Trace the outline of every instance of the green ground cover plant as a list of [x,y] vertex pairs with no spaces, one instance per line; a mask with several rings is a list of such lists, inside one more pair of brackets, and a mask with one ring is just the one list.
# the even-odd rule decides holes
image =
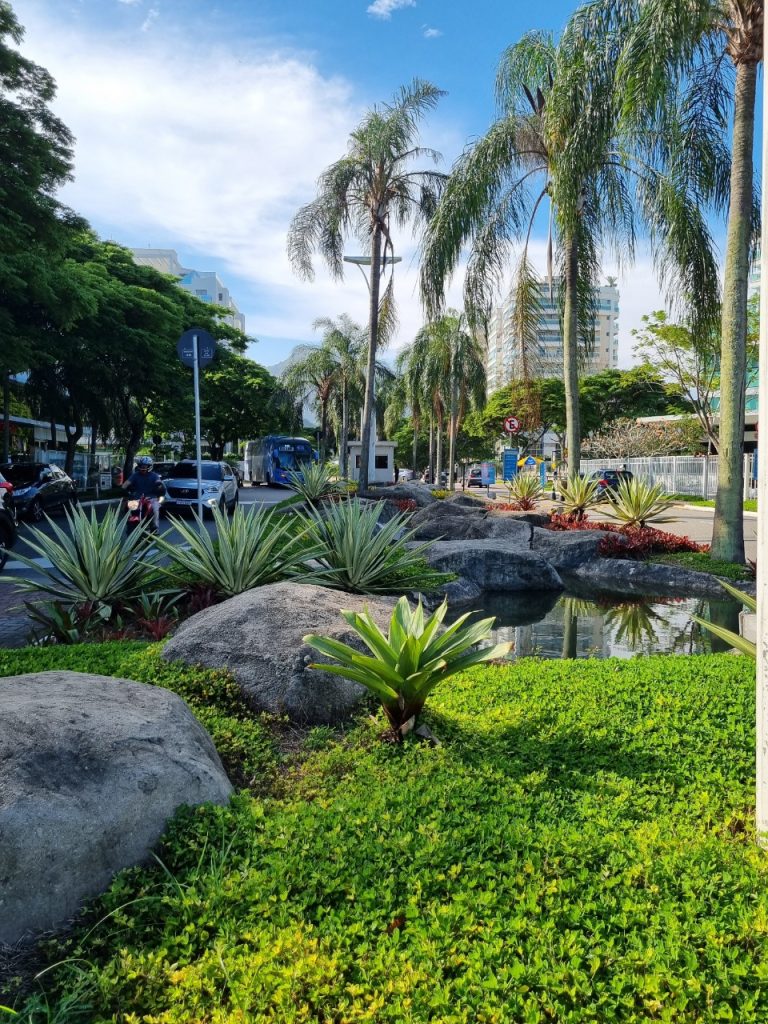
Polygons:
[[594,661],[531,661],[474,669],[435,693],[425,716],[444,742],[438,747],[411,741],[397,747],[380,743],[381,721],[364,720],[340,739],[321,735],[293,770],[278,776],[269,797],[240,794],[228,808],[200,808],[178,814],[158,852],[163,866],[123,872],[70,941],[47,950],[51,961],[64,961],[40,980],[45,993],[16,1006],[25,1024],[56,1021],[125,1024],[297,1024],[312,1021],[378,1024],[643,1024],[655,1020],[673,1024],[763,1024],[768,1017],[768,857],[754,842],[754,662],[725,655]]
[[717,576],[739,581],[746,581],[754,578],[754,574],[749,567],[743,564],[712,559],[708,551],[702,552],[685,552],[653,555],[649,557],[648,561],[662,564],[675,565],[691,570],[709,573]]
[[180,695],[211,735],[228,775],[235,785],[264,786],[274,773],[278,761],[268,720],[257,716],[245,705],[239,687],[226,672],[165,662],[160,658],[161,644],[125,640],[118,641],[14,650],[0,648],[0,676],[55,670],[70,670],[124,678],[161,686]]
[[[670,495],[673,501],[680,501],[686,504],[697,505],[697,506],[714,508],[715,504],[714,499],[706,499],[696,496],[681,494]],[[744,511],[757,512],[757,499],[745,499],[743,503]]]

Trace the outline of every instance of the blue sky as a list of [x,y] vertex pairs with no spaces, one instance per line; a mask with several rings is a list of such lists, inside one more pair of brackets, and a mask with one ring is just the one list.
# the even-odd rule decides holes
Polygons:
[[[541,4],[423,0],[131,0],[14,0],[14,8],[28,32],[22,50],[52,72],[60,89],[55,106],[77,137],[75,177],[64,196],[103,235],[127,245],[175,248],[184,266],[218,271],[246,317],[248,333],[259,339],[250,354],[268,366],[286,357],[295,343],[316,340],[312,320],[345,312],[362,322],[367,314],[364,285],[356,271],[340,284],[331,281],[320,265],[315,283],[302,282],[291,273],[285,254],[285,236],[294,211],[313,197],[315,180],[322,169],[343,154],[349,132],[370,104],[389,99],[398,87],[418,75],[448,91],[424,127],[421,141],[445,154],[445,170],[467,142],[485,132],[493,116],[493,78],[502,50],[532,28],[559,31],[576,5],[562,0]],[[635,267],[621,276],[620,363],[631,359],[631,328],[639,325],[640,315],[662,305],[647,254],[641,253]],[[396,282],[401,327],[394,349],[410,341],[420,324],[413,239],[395,240],[404,258]],[[605,273],[616,273],[611,259],[606,257]],[[460,280],[450,294],[459,305]]]

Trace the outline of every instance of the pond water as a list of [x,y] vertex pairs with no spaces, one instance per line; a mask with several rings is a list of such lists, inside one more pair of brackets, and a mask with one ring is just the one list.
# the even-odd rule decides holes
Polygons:
[[638,654],[672,653],[685,654],[727,651],[729,646],[692,621],[693,614],[738,632],[741,604],[730,599],[718,600],[691,598],[620,598],[568,593],[528,592],[523,594],[489,593],[484,595],[482,611],[472,615],[473,619],[494,615],[497,619],[486,646],[508,641],[514,644],[508,658],[524,657],[559,658],[613,657],[628,658]]

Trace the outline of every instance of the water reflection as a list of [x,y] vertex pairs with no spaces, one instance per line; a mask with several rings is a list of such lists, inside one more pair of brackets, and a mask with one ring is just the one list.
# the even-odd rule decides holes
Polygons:
[[487,645],[508,641],[514,645],[509,657],[573,658],[596,657],[615,657],[628,658],[638,654],[669,653],[683,654],[727,651],[728,645],[694,623],[691,616],[696,615],[737,632],[740,604],[732,600],[650,598],[640,599],[587,598],[573,594],[555,595],[549,593],[487,594],[477,617],[496,616],[496,624]]

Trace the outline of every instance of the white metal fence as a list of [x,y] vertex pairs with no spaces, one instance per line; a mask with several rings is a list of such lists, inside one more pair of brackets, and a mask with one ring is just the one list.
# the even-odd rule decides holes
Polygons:
[[[717,490],[718,456],[685,456],[649,457],[621,459],[581,459],[580,471],[588,475],[599,470],[626,468],[636,476],[653,483],[660,482],[668,493],[708,498],[714,498]],[[753,456],[746,454],[744,458],[744,498],[756,497],[756,481],[753,476]]]

